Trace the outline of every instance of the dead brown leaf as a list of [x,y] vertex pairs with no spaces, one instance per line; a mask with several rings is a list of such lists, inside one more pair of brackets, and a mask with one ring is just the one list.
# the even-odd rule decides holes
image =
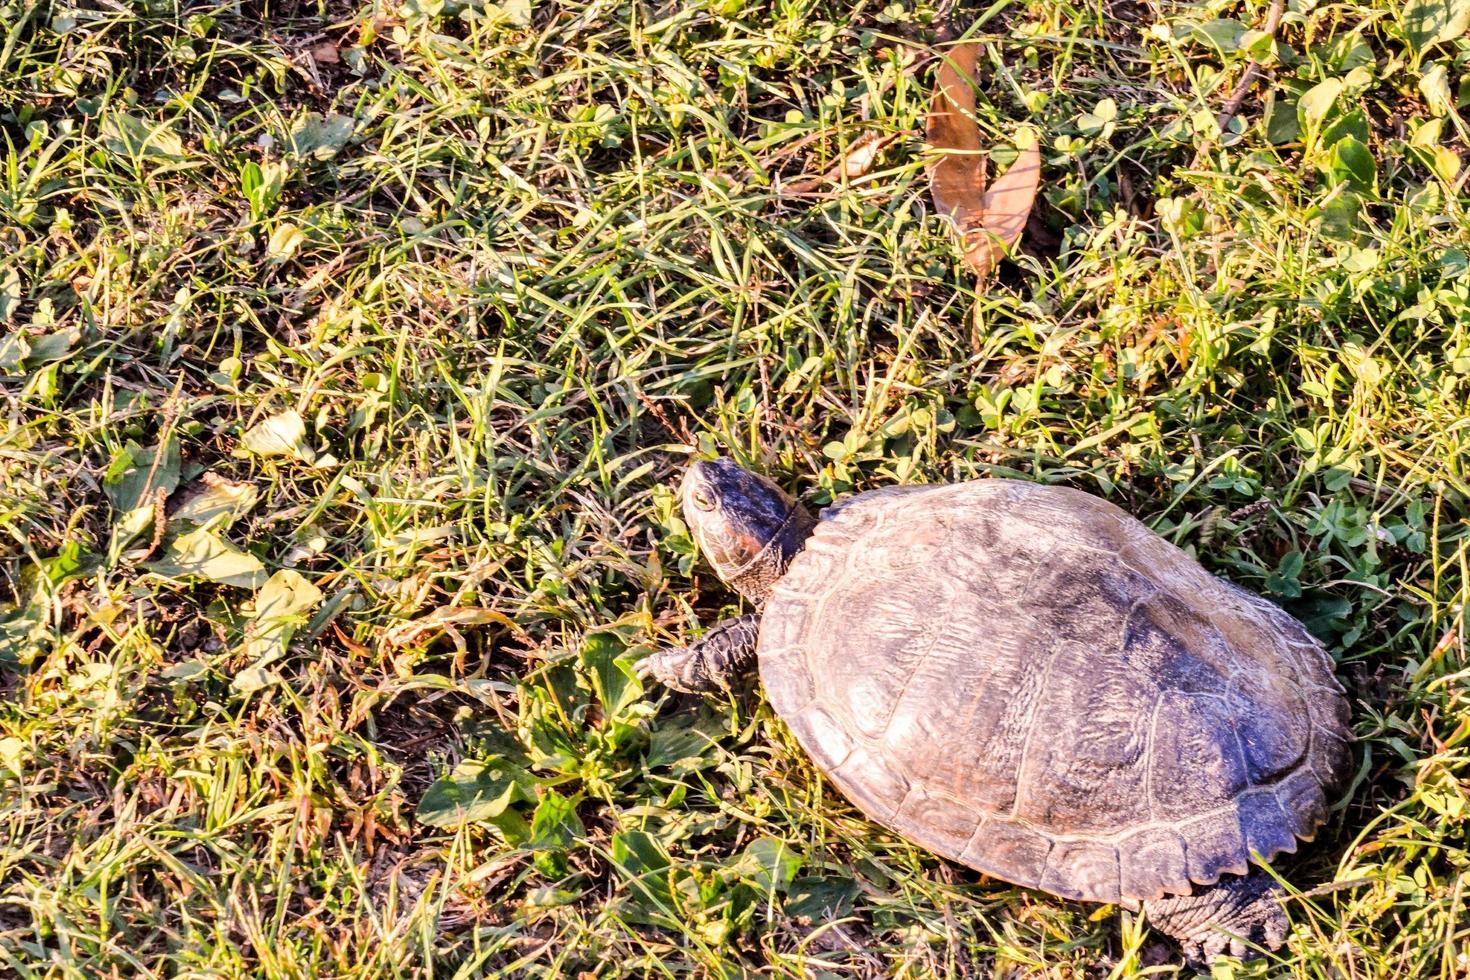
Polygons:
[[331,42],[324,42],[314,46],[309,50],[313,59],[317,64],[338,64],[341,60],[339,48]]
[[985,179],[978,128],[973,120],[975,105],[973,81],[979,45],[973,42],[954,46],[947,51],[939,67],[926,125],[928,142],[934,147],[946,151],[928,167],[931,193],[939,209],[957,223],[980,224],[979,208],[985,189]]
[[881,152],[898,138],[898,133],[870,133],[865,134],[853,142],[834,165],[827,170],[821,177],[798,180],[783,186],[782,191],[787,194],[805,194],[818,190],[825,184],[837,184],[843,179],[854,179],[865,175],[871,170]]
[[[1038,193],[1041,164],[1039,145],[1034,142],[1022,149],[1008,170],[995,180],[985,194],[982,205],[984,230],[989,237],[990,261],[992,265],[1020,240]],[[983,275],[983,271],[977,269],[977,273]]]
[[969,42],[949,48],[938,72],[927,122],[928,142],[942,153],[928,168],[931,195],[938,210],[949,218],[963,244],[965,262],[981,280],[987,277],[1001,257],[1020,240],[1039,188],[1041,150],[1035,141],[1022,149],[1011,167],[988,188],[985,175],[985,161],[975,114],[974,82],[979,43]]

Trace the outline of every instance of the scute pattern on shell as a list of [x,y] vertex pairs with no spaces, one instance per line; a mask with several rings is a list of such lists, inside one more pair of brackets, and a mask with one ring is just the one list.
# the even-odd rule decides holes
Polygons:
[[1149,900],[1247,871],[1253,854],[1266,861],[1312,836],[1326,816],[1327,794],[1346,774],[1349,738],[1347,705],[1327,654],[1297,621],[1271,603],[1220,579],[1115,506],[1079,491],[997,479],[942,486],[898,488],[862,494],[829,509],[765,607],[759,646],[760,671],[771,702],[821,768],[871,818],[937,853],[1008,881],[1072,898],[1106,902]]

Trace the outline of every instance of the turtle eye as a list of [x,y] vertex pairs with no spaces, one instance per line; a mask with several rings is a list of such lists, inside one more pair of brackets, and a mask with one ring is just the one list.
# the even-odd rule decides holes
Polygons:
[[697,509],[704,511],[710,511],[714,509],[715,503],[712,497],[702,489],[694,489],[691,494],[691,499]]

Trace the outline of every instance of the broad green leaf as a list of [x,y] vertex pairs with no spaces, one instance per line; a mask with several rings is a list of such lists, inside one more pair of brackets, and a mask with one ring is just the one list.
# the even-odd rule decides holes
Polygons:
[[286,175],[286,169],[282,164],[269,162],[262,164],[252,161],[242,166],[240,174],[241,190],[249,205],[252,220],[259,220],[272,212],[277,205]]
[[586,834],[585,828],[577,813],[577,807],[580,797],[565,797],[552,790],[544,790],[531,822],[531,847],[564,847]]
[[1330,153],[1328,171],[1329,177],[1335,182],[1348,181],[1355,191],[1365,192],[1372,191],[1376,177],[1376,165],[1372,154],[1364,144],[1352,136],[1348,136],[1341,139],[1334,144]]
[[33,369],[49,362],[64,359],[80,338],[81,330],[75,327],[69,327],[38,336],[29,338],[30,351],[25,360],[26,366]]
[[404,0],[400,10],[405,20],[412,24],[435,20],[440,16],[444,9],[446,0]]
[[31,348],[28,338],[23,330],[17,328],[0,339],[0,373],[15,374],[20,372],[31,353]]
[[805,919],[815,922],[841,918],[849,913],[856,898],[862,892],[859,884],[851,877],[832,876],[828,877],[801,877],[792,882],[782,909],[783,913],[794,918]]
[[177,488],[180,476],[180,458],[177,440],[171,437],[161,446],[141,447],[130,441],[115,453],[103,478],[104,489],[115,511],[123,514],[145,507],[151,508],[158,490],[162,489],[167,497]]
[[294,570],[282,569],[274,574],[259,591],[255,600],[256,608],[255,619],[265,622],[291,617],[298,617],[311,610],[321,601],[322,595],[317,587]]
[[563,851],[585,835],[585,828],[576,812],[578,797],[567,798],[552,790],[545,790],[537,807],[530,825],[527,846],[537,851],[534,862],[541,873],[550,878],[560,878],[566,874],[567,866]]
[[1309,132],[1315,131],[1322,123],[1342,92],[1343,84],[1340,78],[1329,78],[1314,86],[1301,96],[1298,102],[1298,107],[1302,128]]
[[1365,144],[1370,140],[1370,131],[1367,119],[1360,109],[1353,109],[1338,116],[1322,129],[1320,145],[1329,148],[1344,137],[1352,137]]
[[209,669],[209,665],[201,660],[191,659],[172,665],[160,672],[160,676],[167,680],[182,682],[192,680],[205,675]]
[[43,590],[38,586],[32,590],[30,599],[24,603],[0,605],[0,663],[30,664],[42,651],[42,644],[48,635],[51,611],[51,601]]
[[723,717],[705,708],[662,719],[651,733],[644,765],[649,768],[672,766],[677,770],[690,771],[712,765],[717,757],[711,750],[726,733],[726,722]]
[[668,869],[672,863],[663,848],[651,834],[643,831],[629,831],[613,834],[611,852],[614,863],[626,870],[636,874],[661,871]]
[[304,620],[306,615],[320,603],[322,596],[318,588],[293,569],[282,569],[271,576],[257,593],[243,651],[253,662],[252,666],[263,667],[286,653],[292,635]]
[[786,891],[804,862],[803,857],[788,842],[768,837],[761,837],[751,842],[738,859],[729,865],[730,870],[748,882],[764,895]]
[[1271,104],[1266,117],[1266,133],[1268,141],[1277,145],[1294,142],[1300,137],[1301,129],[1297,104],[1279,93]]
[[1461,157],[1450,147],[1440,146],[1433,149],[1433,167],[1435,174],[1447,183],[1453,182],[1458,177],[1461,167]]
[[1452,40],[1465,34],[1470,28],[1470,0],[1407,0],[1400,10],[1398,21],[1403,37],[1413,51],[1417,54],[1434,45]]
[[24,763],[29,747],[27,743],[15,736],[8,736],[0,740],[0,764],[16,775],[23,775]]
[[103,123],[102,130],[103,142],[109,151],[117,155],[129,158],[147,158],[180,159],[184,154],[182,141],[169,124],[152,122],[127,113],[117,112],[109,115]]
[[315,453],[306,443],[306,429],[304,421],[299,413],[293,409],[271,416],[257,423],[247,430],[242,437],[242,444],[249,452],[261,457],[286,456],[307,463],[315,462]]
[[1277,59],[1280,45],[1273,36],[1261,30],[1253,28],[1245,32],[1241,37],[1238,49],[1252,59],[1267,65]]
[[108,564],[114,564],[126,548],[136,540],[146,531],[152,531],[156,525],[155,504],[149,503],[136,507],[121,514],[114,519],[108,552]]
[[670,879],[671,861],[661,846],[653,836],[643,831],[627,831],[613,835],[611,846],[612,862],[628,880],[637,904],[651,912],[673,913],[673,898]]
[[1311,209],[1307,216],[1318,221],[1320,230],[1325,237],[1339,241],[1351,241],[1357,236],[1361,228],[1361,198],[1352,191],[1348,190],[1334,196],[1323,206]]
[[516,808],[508,808],[496,816],[485,818],[483,823],[498,829],[508,845],[515,848],[527,846],[532,834],[530,824]]
[[1116,102],[1110,98],[1105,98],[1098,103],[1091,112],[1082,113],[1077,120],[1077,127],[1082,134],[1090,137],[1100,135],[1104,138],[1112,132],[1111,124],[1115,121],[1118,113]]
[[1241,21],[1232,19],[1218,18],[1192,27],[1184,37],[1213,48],[1221,54],[1232,54],[1239,48],[1242,38],[1249,29]]
[[1437,117],[1448,115],[1454,108],[1454,98],[1448,79],[1447,69],[1444,63],[1440,62],[1433,65],[1422,73],[1419,83],[1420,92],[1424,97],[1431,114]]
[[192,527],[211,527],[216,530],[225,530],[252,510],[260,493],[254,484],[229,480],[209,473],[183,490],[182,499],[170,516],[170,529],[182,534]]
[[697,760],[714,744],[709,735],[695,729],[661,727],[652,732],[645,765],[651,769],[684,761]]
[[349,142],[354,130],[354,122],[350,117],[336,113],[325,117],[315,112],[306,112],[292,124],[288,137],[288,150],[296,156],[318,160],[327,160],[337,155]]
[[596,693],[607,716],[613,719],[620,718],[625,709],[642,697],[643,686],[631,669],[632,658],[626,656],[626,645],[620,636],[610,631],[600,631],[587,635],[580,652],[581,662],[590,675]]
[[1299,576],[1304,567],[1304,559],[1300,551],[1290,551],[1281,559],[1276,572],[1267,575],[1265,582],[1266,587],[1270,592],[1289,598],[1299,597],[1302,593]]
[[454,828],[467,823],[482,822],[499,816],[514,802],[534,800],[534,780],[518,767],[502,762],[465,761],[459,764],[451,774],[438,780],[429,787],[417,808],[417,818],[429,827]]
[[241,695],[247,695],[271,686],[280,682],[280,677],[268,669],[258,666],[251,666],[240,671],[235,677],[231,685],[231,691]]
[[263,172],[259,164],[253,161],[249,161],[242,166],[240,172],[240,184],[242,193],[250,204],[255,205],[260,194],[264,183]]
[[531,0],[503,0],[499,3],[487,5],[486,12],[487,16],[493,19],[498,19],[514,27],[528,27],[531,23],[533,9]]
[[1354,610],[1353,605],[1349,599],[1318,592],[1305,602],[1294,607],[1293,611],[1312,634],[1327,643],[1334,643],[1347,630]]
[[256,588],[266,580],[265,568],[259,559],[236,548],[212,531],[201,529],[179,536],[173,540],[162,558],[145,566],[152,572],[170,578],[201,578],[222,584],[245,588]]
[[1325,46],[1324,55],[1327,64],[1336,71],[1345,74],[1355,69],[1366,67],[1376,62],[1372,46],[1363,39],[1361,32],[1355,32],[1337,35]]
[[[523,723],[529,757],[533,764],[539,768],[570,774],[580,773],[586,753],[579,732],[574,736],[563,722],[562,705],[576,698],[575,694],[566,699],[535,688],[531,688],[523,692]],[[561,671],[553,669],[551,676],[553,683]]]
[[278,225],[268,241],[266,251],[269,258],[278,261],[284,261],[292,257],[304,241],[304,234],[298,226],[289,222],[283,222]]
[[96,572],[102,565],[101,557],[86,549],[80,540],[73,539],[64,543],[55,555],[41,559],[39,569],[46,581],[54,588]]
[[22,283],[18,271],[12,268],[0,273],[0,323],[4,323],[11,319],[23,295]]
[[1413,128],[1409,144],[1417,148],[1433,148],[1439,144],[1442,136],[1444,122],[1443,118],[1433,118],[1425,121]]

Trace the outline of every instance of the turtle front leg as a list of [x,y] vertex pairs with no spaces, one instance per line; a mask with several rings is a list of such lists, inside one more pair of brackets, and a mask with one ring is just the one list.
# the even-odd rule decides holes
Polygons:
[[659,651],[635,663],[635,671],[641,679],[653,678],[674,689],[692,693],[709,691],[719,687],[728,687],[733,679],[743,672],[754,658],[758,635],[760,616],[752,614],[726,620],[713,627],[698,641],[687,647]]
[[1197,886],[1191,895],[1170,897],[1143,903],[1149,923],[1179,941],[1190,961],[1207,963],[1226,953],[1246,959],[1260,956],[1259,947],[1275,951],[1287,937],[1289,923],[1280,903],[1284,890],[1267,872],[1254,868],[1247,876],[1228,875],[1212,886]]

